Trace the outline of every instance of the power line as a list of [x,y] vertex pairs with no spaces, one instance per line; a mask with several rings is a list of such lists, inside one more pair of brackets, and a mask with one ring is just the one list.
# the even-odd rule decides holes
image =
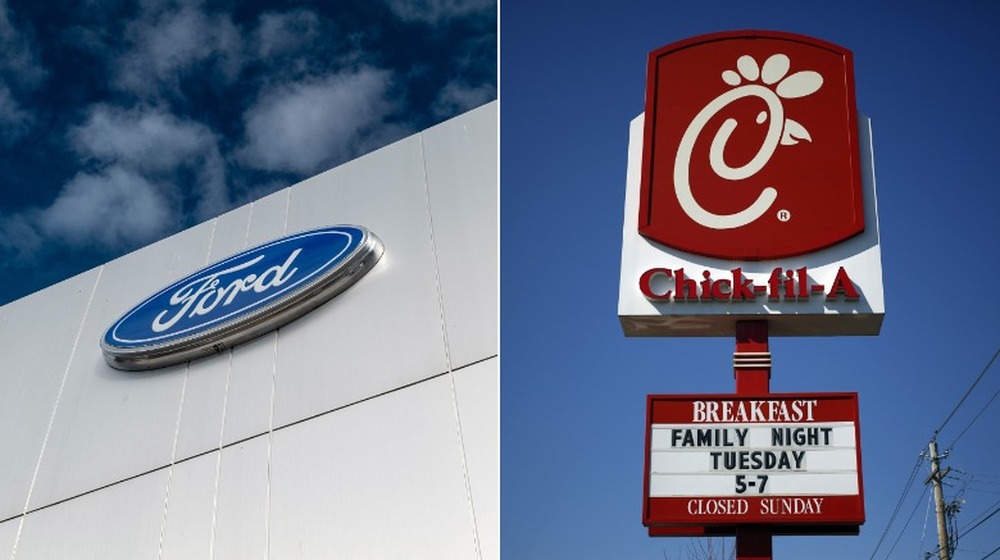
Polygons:
[[923,492],[917,501],[907,520],[886,556],[886,560],[889,558],[901,539],[912,519],[928,490],[926,485]]
[[1000,389],[998,389],[989,400],[969,423],[959,434],[946,450],[945,455],[952,449],[961,438],[971,427],[973,425],[1000,394]]
[[[954,516],[960,506],[959,501],[948,505],[944,503],[939,472],[938,460],[941,456],[937,455],[937,437],[955,415],[990,369],[1000,354],[1000,347],[997,347],[993,355],[986,365],[980,372],[958,402],[930,438],[929,443],[932,467],[932,475],[929,480],[934,482],[935,498],[937,517],[939,544],[935,552],[940,552],[941,558],[950,558],[950,552],[957,544],[957,532]],[[1000,392],[998,391],[959,434],[948,448],[944,451],[943,456],[947,456],[949,452],[986,410]],[[1000,509],[999,508],[988,516],[968,529],[965,534],[979,526]],[[946,516],[951,518],[951,538],[948,534],[948,520]],[[896,514],[895,512],[890,520],[890,526]],[[883,542],[880,538],[879,545]]]
[[922,529],[920,545],[920,550],[923,550],[927,531],[927,527],[929,516],[930,506],[933,501],[930,497],[927,503],[927,507],[925,511],[925,517],[924,524]]
[[[1000,507],[997,507],[985,517],[977,522],[971,526],[967,528],[963,528],[961,531],[963,535],[967,534],[977,527],[981,525],[987,520],[994,515],[1000,512]],[[940,545],[931,552],[932,555],[937,554],[941,549]],[[997,550],[995,550],[986,556],[988,556],[993,554]]]
[[[907,497],[917,476],[924,457],[922,452],[918,457],[893,511],[875,547],[868,560],[873,560],[885,540]],[[998,347],[991,359],[975,379],[969,388],[935,432],[931,439],[932,442],[949,422],[990,368],[1000,354],[1000,347]],[[960,437],[969,429],[968,425],[959,436]],[[912,511],[906,525],[913,517]],[[895,542],[892,549],[896,547]],[[979,415],[973,421],[977,420]]]
[[996,506],[1000,506],[1000,501],[996,501],[998,502],[995,502],[987,508],[982,512],[980,513],[971,520],[970,523],[974,523],[980,519],[982,517],[987,514],[986,512],[991,508],[995,507]]
[[935,432],[931,439],[933,440],[943,429],[951,419],[968,397],[976,386],[984,376],[989,369],[1000,354],[1000,348],[999,346],[988,363],[979,374],[969,388],[944,421]]
[[906,483],[894,510],[878,542],[869,559],[873,560],[887,535],[907,496],[917,476],[920,467],[925,456],[921,453],[918,457],[916,462]]
[[997,507],[988,515],[982,519],[974,525],[966,529],[963,529],[963,534],[967,534],[973,529],[979,526],[991,517],[1000,511],[1000,507]]

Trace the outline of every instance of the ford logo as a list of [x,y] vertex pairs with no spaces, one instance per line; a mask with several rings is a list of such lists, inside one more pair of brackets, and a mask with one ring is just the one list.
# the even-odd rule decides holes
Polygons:
[[198,271],[159,291],[128,311],[108,328],[101,341],[104,358],[111,367],[126,370],[146,370],[184,362],[221,351],[275,329],[303,315],[348,288],[378,262],[384,248],[376,236],[363,227],[343,225],[307,231],[284,237],[242,252]]

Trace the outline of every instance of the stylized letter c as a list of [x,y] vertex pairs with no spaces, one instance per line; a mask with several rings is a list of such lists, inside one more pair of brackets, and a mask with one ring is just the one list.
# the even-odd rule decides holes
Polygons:
[[727,119],[717,132],[711,144],[709,156],[712,169],[719,177],[729,180],[745,179],[759,172],[770,159],[779,143],[784,122],[783,108],[777,95],[768,88],[758,85],[745,85],[724,93],[713,100],[696,115],[686,130],[680,142],[674,167],[674,181],[676,196],[684,212],[693,220],[704,227],[721,230],[742,227],[760,218],[777,198],[777,190],[771,187],[765,187],[756,200],[747,208],[732,214],[715,214],[702,207],[694,198],[690,184],[690,162],[695,143],[709,120],[722,109],[734,101],[749,96],[759,97],[767,103],[770,120],[768,131],[762,144],[756,155],[742,167],[734,168],[728,166],[723,159],[724,148],[737,124],[735,119]]

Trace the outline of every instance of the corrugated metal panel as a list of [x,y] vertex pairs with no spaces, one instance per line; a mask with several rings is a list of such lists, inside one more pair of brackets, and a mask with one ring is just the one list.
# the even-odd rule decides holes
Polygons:
[[497,163],[496,106],[491,106],[468,115],[460,128],[446,125],[430,129],[422,134],[427,174],[427,182],[433,221],[435,248],[452,367],[458,367],[497,353],[498,325],[498,191],[488,186],[496,183]]
[[105,265],[81,332],[80,342],[68,371],[63,392],[29,506],[30,510],[169,464],[183,379],[183,366],[137,375],[112,370],[105,364],[97,342],[109,324],[129,307],[165,285],[173,278],[204,265],[212,229],[210,222],[193,228]]
[[289,232],[340,222],[360,223],[382,239],[386,251],[379,263],[362,281],[315,312],[283,328],[279,334],[275,404],[275,425],[281,425],[447,371],[440,315],[435,284],[430,231],[418,137],[411,137],[306,181],[293,188],[289,211]]
[[464,480],[448,377],[440,377],[275,433],[274,438],[271,508],[271,557],[276,558],[406,558],[410,559],[475,558],[474,537]]
[[454,377],[455,389],[462,432],[469,483],[481,556],[482,560],[499,560],[500,530],[499,505],[499,427],[497,421],[499,417],[499,358],[494,358],[456,371]]
[[217,467],[219,452],[216,451],[176,465],[169,471],[168,482],[159,514],[160,522],[160,533],[157,553],[160,560],[185,560],[209,557],[213,540],[213,514],[214,510]]
[[158,548],[159,534],[167,472],[160,471],[148,475],[138,477],[25,516],[16,554],[16,559],[130,559],[154,557]]
[[[7,519],[23,512],[36,470],[70,358],[92,293],[100,271],[95,269],[65,281],[41,293],[32,295],[3,307],[4,322],[0,327],[0,343],[4,362],[2,374],[3,389],[0,393],[0,448],[4,451],[0,464],[0,520]],[[59,321],[47,321],[52,317],[59,317]]]

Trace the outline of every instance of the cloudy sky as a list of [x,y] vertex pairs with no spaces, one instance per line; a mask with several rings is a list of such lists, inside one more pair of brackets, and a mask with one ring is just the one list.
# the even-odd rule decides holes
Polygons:
[[497,10],[495,0],[384,0],[331,2],[152,0],[85,0],[56,7],[44,2],[0,0],[0,261],[0,305],[23,296],[496,98],[497,86]]

